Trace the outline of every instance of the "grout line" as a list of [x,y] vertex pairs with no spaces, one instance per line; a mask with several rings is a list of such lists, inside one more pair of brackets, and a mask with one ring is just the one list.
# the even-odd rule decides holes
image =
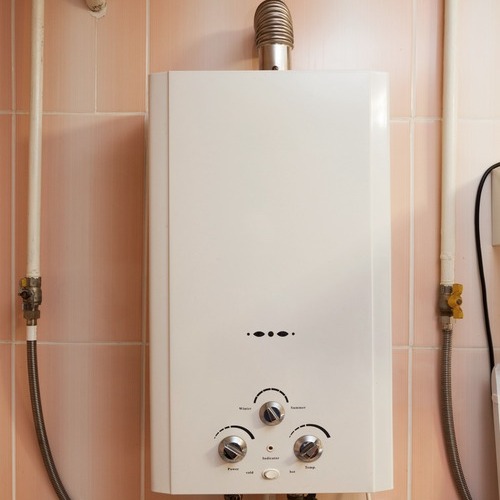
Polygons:
[[[121,112],[117,111],[109,112],[104,111],[98,112],[91,111],[77,112],[51,111],[44,111],[42,115],[47,116],[106,116],[145,116],[147,112],[141,111],[127,111]],[[17,111],[15,115],[29,115],[29,111]],[[2,114],[0,111],[0,115]]]
[[409,285],[408,294],[409,298],[408,303],[408,341],[409,345],[408,354],[408,374],[407,391],[408,397],[407,418],[408,424],[407,447],[407,500],[412,500],[412,491],[413,447],[413,352],[415,337],[414,323],[415,319],[414,309],[415,305],[415,225],[415,135],[416,113],[416,84],[417,62],[417,0],[413,0],[412,5],[412,42],[411,65],[410,124],[410,158],[409,187],[409,212],[410,216],[409,225]]
[[411,500],[412,496],[412,489],[413,447],[413,443],[412,439],[413,435],[413,349],[411,346],[408,350],[408,370],[407,375],[408,379],[407,383],[408,403],[408,415],[407,413],[408,424],[407,458],[407,499]]
[[[145,111],[64,111],[58,110],[44,111],[42,115],[56,115],[95,116],[106,115],[129,116],[146,116],[148,113],[149,102],[147,105]],[[392,117],[389,119],[390,123],[408,123],[412,121],[416,123],[430,123],[441,122],[443,118],[435,116],[421,117],[416,116],[414,117],[409,116],[407,117]],[[460,118],[460,121],[465,121],[495,123],[500,123],[500,118],[487,118],[483,119],[477,118]],[[13,111],[18,115],[29,115],[29,110],[17,110]],[[0,110],[0,115],[9,115],[13,113],[11,110]],[[147,86],[146,96],[149,92],[148,85]],[[148,101],[148,97],[145,100]]]
[[[145,341],[128,341],[104,341],[100,342],[96,341],[43,341],[39,340],[36,344],[43,345],[53,345],[90,346],[142,346],[149,347],[149,342]],[[442,348],[439,346],[420,346],[396,345],[392,347],[392,351],[404,351],[408,350],[417,351],[438,351]],[[487,351],[487,346],[454,346],[453,349],[459,351]],[[20,345],[25,345],[25,340],[17,340],[13,341],[9,340],[0,340],[0,345],[9,345],[13,344]]]
[[144,500],[146,496],[146,404],[147,397],[146,392],[147,367],[146,360],[148,346],[147,329],[147,324],[148,312],[147,308],[148,286],[148,173],[148,148],[149,114],[149,92],[150,50],[150,0],[146,0],[145,31],[146,35],[145,52],[145,71],[144,136],[145,145],[144,170],[144,187],[143,191],[144,195],[143,201],[144,213],[143,251],[142,282],[143,289],[142,296],[142,339],[143,343],[142,352],[141,385],[141,444],[140,457],[141,461],[140,480],[140,499]]
[[97,114],[97,103],[98,81],[98,75],[97,77],[98,70],[98,19],[99,18],[95,17],[94,22],[94,27],[95,31],[94,36],[94,54],[95,58],[94,69],[94,114]]
[[15,293],[16,287],[16,244],[16,188],[16,166],[17,158],[16,154],[17,132],[17,123],[16,110],[17,104],[15,50],[16,45],[15,18],[15,12],[16,0],[11,0],[11,109],[12,107],[11,116],[11,226],[10,230],[11,242],[11,255],[10,259],[11,271],[11,295],[12,299],[11,308],[11,347],[10,351],[11,367],[11,393],[10,397],[11,411],[11,488],[12,500],[16,500],[17,494],[17,470],[16,466],[17,460],[16,437],[17,432],[16,423],[16,348],[15,344],[16,328],[16,297]]
[[149,111],[149,84],[150,62],[150,0],[146,0],[146,33],[145,56],[145,110],[147,115]]
[[11,343],[11,395],[10,399],[11,403],[11,484],[12,500],[16,500],[16,478],[17,474],[16,467],[16,399],[16,381],[15,377],[16,357],[16,348],[15,343]]
[[[38,345],[53,345],[62,346],[66,345],[73,346],[112,346],[121,347],[132,346],[149,348],[149,342],[145,340],[143,341],[41,341],[37,341]],[[392,351],[406,351],[406,350],[414,352],[429,351],[437,351],[441,350],[441,346],[397,345],[392,346]],[[457,351],[487,351],[487,346],[454,346],[453,349]],[[24,345],[26,340],[17,340],[13,341],[9,340],[0,340],[0,345],[9,345],[13,344],[18,345]],[[146,322],[146,316],[143,321]]]
[[[114,346],[118,347],[137,346],[142,346],[145,344],[141,341],[74,341],[44,341],[38,340],[37,343],[39,345],[54,345],[63,346],[67,345],[72,346]],[[24,340],[13,340],[9,341],[5,340],[0,340],[0,345],[8,345],[12,344],[19,345],[24,345],[26,341]]]
[[60,116],[58,115],[83,116],[139,116],[143,117],[147,114],[143,111],[130,111],[120,112],[116,111],[108,112],[104,111],[86,112],[74,112],[52,111],[47,111],[42,114],[50,116],[53,115]]

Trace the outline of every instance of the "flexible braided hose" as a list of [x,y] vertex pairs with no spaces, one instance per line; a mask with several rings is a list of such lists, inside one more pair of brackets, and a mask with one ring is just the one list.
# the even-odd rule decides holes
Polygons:
[[49,444],[44,422],[40,393],[38,376],[37,355],[37,342],[30,339],[27,343],[27,357],[29,384],[31,403],[36,433],[39,445],[47,473],[59,500],[71,500],[60,478],[53,459]]
[[452,401],[451,372],[452,338],[452,328],[443,328],[441,376],[441,413],[443,430],[445,441],[448,460],[453,476],[456,488],[458,492],[463,500],[472,500],[462,468],[461,464],[456,440],[454,423]]

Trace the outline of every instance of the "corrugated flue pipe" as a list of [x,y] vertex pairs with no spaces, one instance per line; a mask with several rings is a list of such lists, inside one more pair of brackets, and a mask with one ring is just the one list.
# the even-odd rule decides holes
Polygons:
[[288,70],[291,66],[291,53],[294,43],[294,38],[292,20],[290,12],[288,8],[284,2],[280,0],[266,0],[257,7],[254,18],[255,38],[259,59],[259,70]]

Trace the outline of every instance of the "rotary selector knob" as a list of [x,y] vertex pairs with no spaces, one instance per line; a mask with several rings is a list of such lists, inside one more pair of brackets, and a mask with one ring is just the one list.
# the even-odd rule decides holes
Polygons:
[[259,414],[260,418],[263,423],[267,425],[272,426],[279,424],[284,419],[285,413],[283,406],[277,402],[271,401],[263,404],[260,409]]
[[318,459],[321,455],[323,451],[321,440],[316,437],[311,435],[306,435],[297,439],[294,446],[294,452],[297,458],[302,461],[307,462],[312,462]]
[[218,447],[218,452],[220,456],[223,460],[227,462],[234,463],[241,461],[245,457],[247,450],[246,444],[244,440],[237,436],[230,436],[223,439],[220,443]]

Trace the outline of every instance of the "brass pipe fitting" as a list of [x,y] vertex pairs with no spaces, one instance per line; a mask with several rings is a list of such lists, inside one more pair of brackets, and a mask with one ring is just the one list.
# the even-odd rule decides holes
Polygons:
[[462,297],[463,285],[456,283],[451,286],[447,285],[440,285],[439,304],[439,308],[442,319],[443,318],[463,319],[463,312],[461,307],[462,303]]
[[37,321],[40,317],[39,305],[40,307],[42,300],[41,277],[25,277],[20,280],[20,288],[18,294],[22,299],[23,303],[22,304],[23,316],[26,321],[26,326],[32,326],[37,325]]

